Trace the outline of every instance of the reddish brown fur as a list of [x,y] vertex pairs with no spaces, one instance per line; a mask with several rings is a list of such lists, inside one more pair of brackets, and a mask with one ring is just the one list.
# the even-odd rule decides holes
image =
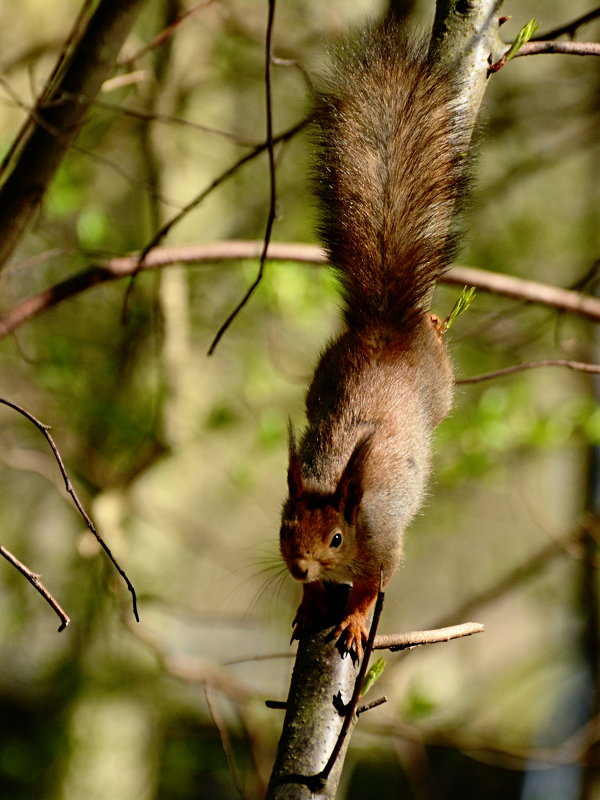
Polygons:
[[327,347],[318,364],[306,399],[307,427],[298,448],[290,436],[289,495],[283,510],[280,550],[293,576],[304,583],[303,599],[296,618],[295,636],[311,625],[322,601],[321,582],[352,584],[346,612],[337,630],[345,647],[360,656],[366,635],[366,617],[382,582],[388,583],[401,558],[403,531],[422,505],[430,469],[430,445],[435,426],[449,413],[452,397],[452,374],[445,347],[425,307],[432,288],[449,261],[453,242],[451,222],[458,195],[463,189],[464,159],[461,150],[467,135],[454,102],[455,89],[448,77],[426,59],[423,48],[412,46],[402,55],[397,30],[389,25],[365,33],[362,50],[343,50],[330,92],[322,97],[318,107],[321,149],[318,188],[324,208],[321,232],[344,289],[346,330]]

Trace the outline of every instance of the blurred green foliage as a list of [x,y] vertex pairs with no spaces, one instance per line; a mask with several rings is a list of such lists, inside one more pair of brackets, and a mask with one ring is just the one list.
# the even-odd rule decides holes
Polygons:
[[[298,592],[277,558],[278,515],[285,488],[287,420],[301,426],[303,395],[318,352],[339,325],[336,280],[323,268],[293,263],[268,263],[263,282],[210,359],[205,356],[211,338],[256,275],[256,262],[232,262],[175,266],[91,289],[52,308],[0,341],[1,395],[28,408],[51,427],[76,488],[139,593],[141,624],[133,623],[129,596],[65,496],[60,475],[40,433],[9,409],[0,408],[0,516],[2,543],[33,569],[71,615],[72,624],[58,636],[53,614],[23,578],[3,562],[0,595],[0,796],[18,800],[225,798],[238,796],[201,684],[211,682],[247,797],[259,797],[282,721],[262,700],[286,695],[291,659],[231,662],[246,657],[285,653]],[[140,251],[157,229],[264,136],[263,44],[266,6],[242,0],[201,5],[160,47],[142,48],[193,4],[164,0],[148,4],[123,54],[140,56],[115,72],[130,79],[118,88],[107,87],[51,186],[40,215],[1,277],[3,310],[111,255]],[[425,763],[444,797],[519,798],[527,757],[503,759],[503,750],[527,754],[546,725],[546,741],[559,745],[569,732],[551,712],[565,703],[585,668],[580,635],[586,623],[581,601],[582,551],[564,546],[553,561],[470,612],[489,627],[485,636],[391,657],[380,683],[390,702],[361,719],[342,794],[349,798],[419,796],[416,765]],[[457,389],[456,409],[437,434],[436,476],[427,507],[408,538],[406,566],[388,591],[382,627],[389,631],[428,627],[495,585],[544,547],[576,529],[586,508],[589,449],[600,440],[600,415],[589,376],[547,368]],[[597,66],[586,59],[547,56],[515,60],[490,80],[478,150],[477,182],[467,221],[462,263],[571,287],[589,273],[598,253]],[[458,376],[469,376],[540,357],[595,359],[590,323],[481,293],[449,333]],[[0,9],[0,70],[22,106],[2,88],[0,146],[6,152],[55,59],[79,8],[79,0],[24,0]],[[318,72],[327,42],[383,8],[382,3],[294,2],[278,5],[274,51],[289,62],[274,69],[275,129],[281,132],[307,114],[306,88],[301,69]],[[247,163],[172,230],[165,245],[263,237],[269,203],[265,154]],[[274,239],[314,243],[314,210],[309,184],[311,136],[304,131],[277,150],[278,208]],[[508,6],[507,41],[534,15],[544,30],[587,10],[583,2],[529,1]],[[481,743],[489,765],[447,747],[429,750],[425,762],[415,749],[442,735]],[[434,308],[446,317],[459,292],[441,287]],[[415,20],[429,25],[432,3],[414,3]],[[585,28],[586,39],[598,38],[598,24]]]

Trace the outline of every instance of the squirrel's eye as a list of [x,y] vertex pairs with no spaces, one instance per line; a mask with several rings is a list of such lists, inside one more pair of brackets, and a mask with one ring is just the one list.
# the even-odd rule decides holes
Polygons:
[[336,548],[340,546],[342,542],[342,536],[340,532],[338,530],[333,536],[330,543],[330,547],[332,548]]

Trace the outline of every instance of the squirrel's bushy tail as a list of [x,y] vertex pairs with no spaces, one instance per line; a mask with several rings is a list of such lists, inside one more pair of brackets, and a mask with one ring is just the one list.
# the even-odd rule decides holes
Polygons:
[[318,100],[316,118],[319,151],[315,179],[323,210],[320,231],[332,265],[339,273],[345,301],[345,319],[351,329],[372,325],[410,326],[425,308],[432,286],[448,266],[454,252],[456,205],[466,192],[469,130],[457,100],[458,89],[448,72],[428,59],[426,43],[408,40],[390,23],[367,30],[358,42],[344,44],[335,55],[335,64],[327,89]]

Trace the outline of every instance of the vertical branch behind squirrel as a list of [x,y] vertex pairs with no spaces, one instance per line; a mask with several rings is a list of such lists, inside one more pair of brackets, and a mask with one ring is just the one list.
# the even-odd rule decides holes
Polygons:
[[430,469],[430,449],[433,430],[451,409],[453,376],[437,324],[427,311],[435,283],[450,263],[456,244],[455,222],[457,206],[466,193],[469,128],[457,100],[458,89],[450,74],[429,59],[425,42],[408,41],[393,23],[363,31],[359,39],[340,47],[327,90],[318,99],[316,111],[318,155],[314,179],[321,210],[320,235],[342,286],[346,330],[323,351],[306,398],[307,426],[298,446],[290,427],[288,480],[289,494],[284,506],[280,538],[282,555],[293,577],[303,582],[303,597],[295,619],[294,638],[315,625],[323,608],[323,582],[352,584],[345,614],[336,631],[342,649],[362,654],[368,612],[379,590],[381,576],[387,584],[401,558],[403,531],[422,505]]

